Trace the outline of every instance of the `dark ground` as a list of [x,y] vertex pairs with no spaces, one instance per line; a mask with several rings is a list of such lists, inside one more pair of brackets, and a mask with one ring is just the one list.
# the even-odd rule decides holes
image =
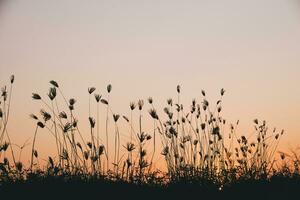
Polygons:
[[59,178],[48,177],[43,179],[22,181],[18,181],[13,183],[7,183],[0,185],[0,199],[127,199],[182,199],[180,200],[189,199],[234,199],[245,200],[249,199],[254,200],[262,199],[266,200],[270,199],[274,200],[281,199],[283,200],[288,199],[300,200],[300,178],[274,177],[270,180],[246,180],[237,182],[225,187],[221,190],[215,184],[195,182],[194,183],[182,181],[177,183],[171,183],[166,186],[150,185],[140,185],[127,183],[119,181],[115,182],[97,179],[86,181],[73,179],[71,180],[66,180]]

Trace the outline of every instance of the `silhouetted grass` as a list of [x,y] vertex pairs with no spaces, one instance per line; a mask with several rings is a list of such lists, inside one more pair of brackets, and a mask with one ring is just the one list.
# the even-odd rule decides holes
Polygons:
[[[92,197],[101,198],[105,196],[112,198],[120,197],[128,199],[165,198],[179,199],[184,198],[214,199],[218,198],[243,199],[280,199],[295,195],[299,186],[299,159],[296,151],[290,155],[280,152],[275,160],[278,145],[284,131],[274,129],[270,131],[265,121],[254,120],[254,136],[238,135],[236,130],[239,123],[229,124],[222,116],[222,99],[225,93],[223,88],[220,92],[220,98],[214,105],[208,102],[205,91],[201,91],[202,96],[200,100],[193,99],[187,110],[180,101],[181,87],[176,86],[177,100],[168,99],[161,115],[157,110],[155,102],[152,97],[147,98],[148,106],[141,99],[136,102],[131,102],[129,106],[130,117],[118,114],[112,110],[110,103],[111,84],[107,86],[106,95],[94,94],[97,88],[93,87],[88,88],[89,101],[88,123],[89,133],[81,134],[76,113],[76,101],[73,97],[67,100],[59,84],[55,80],[50,81],[50,88],[46,98],[33,92],[32,99],[41,103],[42,107],[39,114],[30,114],[31,118],[35,121],[34,133],[31,149],[30,166],[23,166],[20,156],[17,160],[7,129],[14,79],[11,75],[9,91],[5,85],[1,90],[0,113],[0,196],[27,198],[85,198]],[[38,165],[39,154],[36,148],[36,137],[41,129],[46,130],[53,138],[56,148],[55,157],[48,157],[48,163],[44,166]],[[162,171],[153,168],[154,157],[163,156],[167,171]],[[92,93],[95,98],[97,115],[92,117]],[[143,126],[146,120],[153,124],[153,129],[146,132]],[[100,131],[100,116],[105,116],[104,132]],[[120,122],[128,125],[129,131],[120,130]],[[109,137],[114,138],[114,146],[109,148]],[[62,98],[65,106],[59,107],[58,96]],[[138,119],[134,122],[133,113],[137,110]],[[126,141],[121,140],[121,136],[125,131]],[[10,152],[13,163],[6,157]],[[109,133],[109,126],[113,127],[114,133]],[[83,138],[89,134],[89,141]],[[99,108],[104,105],[104,109]]]

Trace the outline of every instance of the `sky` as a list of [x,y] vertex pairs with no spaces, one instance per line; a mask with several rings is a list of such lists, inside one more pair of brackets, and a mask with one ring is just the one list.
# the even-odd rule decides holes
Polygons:
[[[182,85],[182,102],[188,104],[194,98],[200,98],[202,89],[206,90],[209,100],[216,101],[221,87],[226,89],[223,107],[223,116],[233,122],[240,120],[239,132],[247,134],[253,130],[253,119],[267,120],[270,126],[287,130],[279,148],[286,150],[297,147],[300,142],[300,89],[299,85],[300,63],[300,0],[213,0],[154,0],[150,1],[142,0],[92,0],[88,1],[74,0],[0,0],[0,86],[8,83],[10,74],[16,75],[10,121],[8,127],[12,140],[19,145],[32,138],[35,124],[28,116],[39,111],[41,104],[31,101],[31,92],[37,92],[45,96],[49,87],[49,81],[53,79],[58,81],[67,97],[75,97],[78,101],[78,113],[85,121],[88,115],[88,87],[95,86],[98,92],[105,95],[106,84],[112,83],[111,105],[116,112],[128,114],[129,102],[152,96],[158,105],[164,104],[167,98],[176,96],[176,84]],[[46,154],[52,150],[47,134],[38,136],[38,146]]]

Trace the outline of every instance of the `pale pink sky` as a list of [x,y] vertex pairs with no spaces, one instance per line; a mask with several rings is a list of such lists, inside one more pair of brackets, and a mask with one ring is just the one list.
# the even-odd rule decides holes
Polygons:
[[[128,102],[152,96],[156,102],[165,103],[165,99],[175,96],[175,88],[178,83],[183,87],[183,100],[187,105],[193,97],[199,98],[201,89],[205,89],[212,101],[216,100],[220,88],[224,87],[227,92],[224,101],[224,117],[233,122],[240,118],[241,124],[239,130],[246,133],[252,130],[252,119],[257,118],[267,120],[271,126],[285,129],[287,134],[280,145],[285,148],[298,146],[300,139],[300,54],[300,3],[296,0],[254,0],[244,1],[236,0],[218,1],[198,0],[155,0],[151,1],[141,0],[116,1],[112,0],[88,1],[74,0],[51,0],[47,1],[29,0],[0,0],[0,85],[5,84],[10,74],[16,74],[16,80],[11,118],[8,128],[13,140],[20,144],[32,136],[34,125],[27,115],[40,109],[39,105],[31,101],[31,93],[35,91],[45,95],[49,87],[48,80],[55,79],[61,84],[66,96],[78,99],[79,113],[85,121],[87,114],[87,88],[95,85],[100,93],[104,93],[107,83],[113,83],[112,107],[116,112],[128,114]],[[42,150],[48,149],[46,135],[41,135],[38,142]]]

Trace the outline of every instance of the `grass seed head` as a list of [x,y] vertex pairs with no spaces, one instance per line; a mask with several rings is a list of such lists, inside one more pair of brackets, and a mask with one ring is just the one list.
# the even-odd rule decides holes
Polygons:
[[59,117],[63,119],[67,119],[67,114],[63,111],[62,110],[59,114]]
[[3,159],[3,163],[5,166],[9,166],[10,165],[9,161],[7,157],[4,157]]
[[42,108],[40,112],[45,122],[46,122],[51,119],[51,115],[47,112],[44,110]]
[[88,93],[91,94],[97,89],[95,87],[91,87],[89,88],[88,89]]
[[41,96],[40,95],[36,93],[32,93],[32,99],[35,100],[41,100]]
[[134,102],[131,102],[130,105],[130,109],[133,110],[134,110],[136,106]]
[[10,77],[10,83],[13,84],[14,83],[15,77],[16,76],[12,75]]
[[181,91],[181,89],[180,85],[177,85],[177,89],[176,87],[177,91],[178,95]]
[[33,154],[36,158],[38,158],[38,154],[37,150],[35,150],[34,149]]
[[89,117],[89,120],[91,128],[94,128],[95,127],[95,123],[97,123],[94,121],[96,120],[91,117]]
[[85,160],[88,160],[89,156],[89,151],[84,151],[84,156]]
[[57,88],[59,88],[59,86],[57,82],[53,80],[52,81],[51,79],[50,84]]
[[107,100],[103,99],[99,100],[102,101],[100,102],[106,105],[108,105],[109,104]]
[[3,151],[5,152],[8,148],[9,147],[9,143],[5,142],[4,143],[1,147],[0,145],[0,152]]
[[100,145],[98,151],[98,155],[101,156],[104,152],[105,148],[104,145]]
[[170,99],[167,99],[167,104],[171,106],[173,105],[173,101],[172,98],[168,98]]
[[52,169],[54,166],[54,162],[52,158],[52,157],[49,156],[48,159],[48,161]]
[[153,99],[154,98],[150,97],[148,99],[149,104],[152,104],[153,103]]
[[123,115],[123,117],[125,120],[125,121],[129,122],[129,121],[128,117],[127,117]]
[[73,127],[76,128],[78,123],[78,120],[76,119],[75,118],[72,124]]
[[80,150],[82,150],[82,146],[78,141],[77,144],[76,144]]
[[113,114],[113,118],[115,122],[117,122],[120,116],[119,114]]
[[33,120],[38,120],[38,117],[36,115],[32,114],[30,114],[30,118],[35,119]]
[[69,99],[69,103],[72,107],[76,102],[77,101],[73,98],[70,98],[72,99]]
[[51,101],[54,100],[57,94],[56,92],[56,88],[54,87],[52,88],[50,88],[49,91],[48,96]]
[[150,116],[154,119],[157,119],[158,121],[159,118],[155,109],[153,108],[149,110],[149,112]]
[[142,110],[144,103],[144,101],[143,100],[139,100],[138,102],[138,106],[139,110]]
[[129,142],[128,142],[125,147],[125,149],[129,152],[131,152],[135,149],[135,145],[133,143]]
[[108,84],[107,87],[107,92],[110,93],[112,89],[112,85],[110,84]]
[[162,151],[161,154],[165,156],[167,156],[169,153],[169,147],[167,146],[165,146]]
[[223,87],[220,92],[221,94],[222,97],[225,93],[225,89]]
[[204,123],[201,124],[201,128],[203,131],[206,127],[206,124]]
[[37,122],[37,124],[40,128],[44,128],[45,126],[42,122],[38,121],[40,122]]
[[100,101],[102,96],[98,94],[95,94],[95,99],[97,103]]
[[71,130],[72,126],[72,124],[68,122],[62,127],[63,132],[66,133],[70,130]]
[[93,146],[91,142],[87,142],[87,145],[91,150]]

